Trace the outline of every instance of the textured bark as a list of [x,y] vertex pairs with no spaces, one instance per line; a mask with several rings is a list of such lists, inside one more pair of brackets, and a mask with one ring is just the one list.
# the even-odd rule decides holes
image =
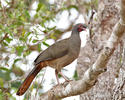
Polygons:
[[[106,32],[108,34],[108,32],[104,30],[98,31],[101,32],[99,33],[100,34],[99,37],[97,39],[94,36],[93,39],[95,39],[94,49],[89,49],[86,52],[90,50],[91,52],[87,52],[92,54],[92,56],[90,55],[89,58],[87,58],[87,60],[84,61],[85,62],[85,61],[91,62],[91,64],[90,63],[88,65],[89,68],[87,69],[87,71],[85,71],[85,73],[83,74],[83,76],[81,75],[81,79],[77,81],[66,82],[60,85],[62,85],[54,86],[52,89],[45,93],[43,95],[41,95],[40,100],[57,100],[61,98],[65,98],[65,97],[74,96],[74,95],[78,95],[83,93],[85,93],[85,96],[83,96],[81,97],[82,99],[81,100],[86,100],[89,99],[89,100],[93,100],[92,95],[95,95],[96,94],[96,96],[101,96],[100,94],[97,94],[97,92],[93,93],[94,91],[91,92],[92,89],[91,88],[93,87],[93,86],[96,87],[95,90],[97,89],[99,90],[100,89],[100,93],[102,92],[103,94],[106,93],[107,96],[110,97],[111,96],[109,92],[107,92],[108,90],[106,91],[106,89],[111,89],[112,88],[112,84],[109,83],[110,85],[109,86],[103,85],[99,85],[101,80],[106,79],[106,82],[102,83],[105,84],[109,82],[109,77],[106,77],[106,76],[111,76],[108,74],[108,75],[105,75],[103,74],[99,77],[98,82],[96,81],[99,75],[105,71],[107,64],[109,61],[122,35],[123,36],[123,33],[125,32],[125,25],[124,25],[125,22],[123,18],[125,18],[125,9],[124,6],[125,6],[125,0],[121,0],[123,2],[121,3],[121,11],[122,13],[121,14],[122,16],[121,19],[119,21],[117,21],[117,24],[114,26],[114,28],[112,27],[111,28],[113,28],[113,30],[111,36],[109,35],[107,37]],[[102,35],[103,34],[103,36],[108,38],[109,37],[108,41],[107,40],[102,50],[99,52],[100,51],[100,48],[99,47],[103,47],[99,45],[98,47],[97,43],[99,44],[99,42],[104,41],[105,39],[103,40],[102,38],[100,38]],[[106,86],[106,89],[103,89],[101,90],[101,87],[98,87],[98,86]],[[97,27],[100,28],[100,29],[105,28],[104,26],[103,27],[101,26],[101,28],[98,26]],[[87,92],[89,89],[91,89],[90,91],[90,93]],[[111,16],[111,19],[113,19],[114,16]],[[97,82],[96,86],[94,86],[95,85],[95,82]],[[101,99],[102,97],[100,99],[96,99],[97,100],[103,100]],[[93,47],[93,46],[90,45],[90,48]],[[97,56],[94,56],[93,54],[96,54]],[[93,57],[94,58],[94,60],[90,58]],[[84,65],[79,65],[81,66],[84,67]],[[107,69],[107,73],[110,68],[109,69]],[[83,62],[83,59],[80,61]],[[100,25],[104,23],[100,23]],[[77,63],[82,64],[80,62]],[[110,79],[110,81],[112,81],[112,79]],[[105,87],[102,87],[102,88],[105,88]],[[89,96],[89,93],[91,96]],[[100,20],[99,18],[98,20]],[[91,62],[91,60],[93,61]],[[94,64],[93,62],[95,62]],[[93,64],[92,66],[91,64]],[[101,76],[103,76],[103,78]],[[104,77],[106,77],[105,79]],[[108,95],[107,93],[109,93]],[[107,98],[106,96],[105,98]],[[110,100],[109,98],[108,100]],[[114,23],[114,20],[113,20]],[[104,97],[103,97],[104,100]],[[101,22],[102,22],[103,20]],[[94,88],[93,89],[94,90]]]
[[[77,71],[79,75],[80,78],[83,77],[84,73],[89,67],[91,65],[95,62],[98,56],[102,50],[108,38],[111,34],[114,26],[119,19],[120,18],[119,14],[120,14],[120,7],[119,5],[120,1],[118,0],[100,0],[99,3],[96,19],[98,19],[95,21],[94,19],[91,23],[92,29],[91,29],[94,35],[91,40],[93,43],[89,42],[91,41],[89,40],[84,48],[82,48],[80,56],[78,60]],[[119,100],[123,100],[121,99],[114,99],[114,96],[119,95],[117,92],[121,93],[119,90],[116,89],[121,88],[119,87],[123,86],[124,81],[123,77],[125,76],[124,73],[124,71],[122,71],[122,76],[120,72],[118,71],[121,70],[121,66],[123,67],[123,47],[124,49],[123,44],[124,44],[121,40],[118,46],[115,46],[115,51],[112,56],[107,65],[107,71],[99,76],[96,85],[87,92],[81,95],[80,96],[80,100]],[[123,15],[123,11],[122,9],[121,11],[122,16],[125,16]],[[119,79],[117,80],[116,81],[116,76]],[[122,39],[124,39],[124,36],[122,36]],[[124,8],[123,7],[125,6],[122,6],[123,10]],[[122,63],[121,65],[121,61],[122,59]],[[117,84],[117,82],[119,83],[121,84]],[[125,19],[122,17],[120,17],[124,19],[123,20]],[[118,75],[120,74],[120,76]],[[125,92],[121,92],[123,93]],[[123,81],[120,81],[121,80]]]

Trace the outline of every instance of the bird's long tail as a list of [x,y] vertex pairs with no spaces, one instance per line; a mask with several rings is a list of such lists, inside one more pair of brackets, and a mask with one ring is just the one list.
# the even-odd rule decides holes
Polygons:
[[20,96],[24,94],[29,87],[35,77],[40,71],[44,66],[45,68],[45,64],[41,64],[43,63],[39,64],[38,66],[35,66],[29,74],[21,85],[16,94]]

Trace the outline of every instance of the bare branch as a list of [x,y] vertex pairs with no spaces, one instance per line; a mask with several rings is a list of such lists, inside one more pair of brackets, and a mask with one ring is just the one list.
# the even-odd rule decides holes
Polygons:
[[[5,11],[7,11],[14,7],[14,5],[15,1],[13,0],[7,4],[9,4],[9,8],[8,5],[3,7],[3,9],[0,9],[0,12]],[[0,4],[1,6],[1,1]]]
[[6,33],[2,39],[1,38],[0,43],[2,43],[4,39],[5,40],[8,36],[8,33]]

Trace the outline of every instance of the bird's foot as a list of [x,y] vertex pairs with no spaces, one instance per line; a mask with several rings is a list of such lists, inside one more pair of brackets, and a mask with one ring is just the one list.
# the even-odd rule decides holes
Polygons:
[[64,81],[66,82],[70,82],[74,80],[68,80],[70,79],[66,80]]
[[63,83],[62,84],[64,87],[68,85],[71,81],[74,81],[72,80],[67,80]]

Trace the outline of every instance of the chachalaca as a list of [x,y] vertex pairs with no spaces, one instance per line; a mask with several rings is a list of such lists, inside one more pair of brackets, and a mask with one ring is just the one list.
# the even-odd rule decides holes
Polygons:
[[59,84],[58,74],[59,74],[67,81],[68,79],[61,73],[61,69],[74,61],[78,56],[80,51],[81,41],[80,37],[79,32],[83,31],[88,27],[84,24],[81,23],[77,24],[72,28],[72,33],[70,37],[66,39],[64,39],[55,43],[39,54],[37,58],[35,59],[34,64],[35,66],[26,78],[20,87],[16,94],[19,95],[19,96],[24,94],[29,87],[31,83],[35,77],[40,71],[43,68],[49,66],[55,69],[55,72],[58,84]]

